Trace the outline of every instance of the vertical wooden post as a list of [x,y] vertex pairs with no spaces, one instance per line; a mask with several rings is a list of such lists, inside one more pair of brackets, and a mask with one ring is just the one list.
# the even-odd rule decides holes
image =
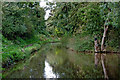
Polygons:
[[100,60],[100,54],[98,53],[99,49],[97,37],[95,36],[94,44],[96,45],[94,45],[95,51],[95,66],[96,68]]
[[95,48],[95,52],[98,52],[99,47],[98,46],[98,41],[96,37],[95,36],[94,45],[95,43],[94,48]]

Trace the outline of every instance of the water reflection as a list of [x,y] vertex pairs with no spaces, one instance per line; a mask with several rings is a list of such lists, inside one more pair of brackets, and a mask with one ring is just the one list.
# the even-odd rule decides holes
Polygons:
[[102,66],[105,78],[109,79],[108,78],[108,75],[106,69],[105,63],[106,59],[105,61],[106,54],[96,53],[95,54],[95,66],[97,69],[97,66],[100,62],[101,61]]
[[[8,74],[7,78],[104,78],[104,74],[103,67],[101,63],[104,62],[104,66],[105,66],[108,77],[113,78],[115,78],[119,76],[119,60],[118,56],[120,56],[119,54],[109,54],[101,55],[103,54],[94,53],[96,54],[92,53],[88,54],[89,53],[76,53],[65,48],[60,44],[49,44],[45,45],[44,49],[39,51],[40,52],[35,53],[27,62],[22,64],[24,64],[24,66],[20,68],[20,69]],[[100,56],[102,55],[102,57]]]
[[101,54],[97,53],[95,53],[95,65],[96,69],[97,67],[100,62],[100,58]]
[[119,79],[120,78],[119,73],[120,75],[120,71],[118,70],[120,66],[119,63],[119,58],[120,54],[115,54],[109,53],[105,54],[99,53],[95,53],[95,67],[96,69],[98,65],[101,65],[103,71],[104,77],[105,78],[110,79],[108,78],[112,78]]
[[54,73],[52,69],[53,69],[47,61],[45,59],[45,63],[44,74],[44,78],[59,78],[59,75]]

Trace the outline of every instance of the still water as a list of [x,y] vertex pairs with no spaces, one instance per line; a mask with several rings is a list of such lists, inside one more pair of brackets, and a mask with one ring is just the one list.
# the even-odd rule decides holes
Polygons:
[[44,76],[44,78],[59,78],[59,75],[54,73],[53,70],[53,69],[47,61],[45,61]]
[[[27,60],[26,61],[18,64],[23,66],[19,66],[19,69],[12,68],[15,69],[11,72],[9,71],[5,73],[7,78],[104,78],[104,73],[103,68],[101,63],[100,54],[90,53],[77,53],[68,49],[64,48],[61,43],[49,43],[51,44],[46,44],[42,49],[37,52]],[[120,54],[111,54],[107,53],[109,54],[101,54],[104,55],[104,63],[107,74],[109,78],[119,78],[119,62]]]

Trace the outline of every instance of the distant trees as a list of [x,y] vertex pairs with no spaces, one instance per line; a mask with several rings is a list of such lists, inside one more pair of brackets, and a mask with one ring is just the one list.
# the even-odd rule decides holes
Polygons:
[[[64,3],[65,2],[61,3],[56,3],[56,7],[53,11],[53,15],[55,15],[47,20],[49,21],[47,21],[49,25],[47,27],[51,28],[52,25],[53,27],[53,31],[55,31],[58,36],[61,32],[61,35],[68,34],[75,34],[80,33],[78,34],[85,33],[87,36],[88,34],[94,36],[96,35],[99,40],[101,40],[101,45],[105,45],[103,44],[105,43],[107,45],[113,46],[117,45],[115,46],[119,45],[120,39],[120,31],[119,20],[120,3],[114,3],[116,2],[110,3],[111,2],[101,3],[90,3],[80,2],[82,3],[74,2],[70,2]],[[104,37],[102,40],[103,34],[104,32]],[[103,46],[101,46],[102,49]],[[107,38],[105,38],[106,36]],[[106,40],[104,39],[108,39]],[[104,42],[106,41],[106,43]],[[113,37],[115,38],[112,38]]]
[[26,2],[28,3],[24,2],[4,2],[2,6],[3,15],[1,16],[3,16],[2,23],[2,32],[4,36],[10,39],[14,38],[15,39],[17,37],[29,37],[35,34],[36,33],[41,33],[43,32],[45,28],[45,24],[44,17],[45,13],[44,9],[40,7],[38,2]]
[[48,21],[48,22],[51,21],[50,24],[56,28],[64,34],[66,33],[69,34],[73,34],[77,32],[82,29],[85,32],[92,34],[94,34],[100,31],[102,28],[101,26],[103,25],[103,21],[101,21],[100,12],[100,6],[99,8],[100,3],[80,3],[76,2],[72,3],[73,2],[70,2],[66,3],[56,3],[57,7],[55,9],[53,13],[54,15],[54,17],[51,17]]
[[[97,36],[99,40],[103,40],[101,41],[101,45],[104,45],[104,43],[107,45],[120,47],[118,46],[120,43],[120,26],[119,22],[120,20],[118,20],[120,15],[120,3],[100,3],[94,2],[96,3],[92,3],[80,2],[82,3],[74,2],[58,2],[54,4],[55,3],[48,3],[49,7],[44,8],[46,9],[40,8],[39,3],[35,2],[28,2],[30,3],[22,2],[13,2],[15,3],[9,2],[4,2],[2,8],[3,13],[2,28],[3,28],[2,31],[3,35],[8,38],[16,38],[17,36],[22,37],[29,37],[37,33],[45,34],[45,32],[51,34],[58,36],[66,35],[71,34],[78,34],[84,33],[87,35]],[[50,10],[52,15],[46,22],[47,25],[45,25],[45,21],[44,19],[45,11],[43,10]],[[103,36],[103,32],[104,34],[104,38],[102,38]],[[48,32],[45,31],[47,30]],[[105,42],[106,40],[106,44]]]

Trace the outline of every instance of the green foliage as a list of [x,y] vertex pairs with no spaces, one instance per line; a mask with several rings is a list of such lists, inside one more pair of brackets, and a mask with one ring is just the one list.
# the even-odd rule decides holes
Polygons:
[[8,38],[13,38],[15,39],[17,37],[29,37],[35,34],[36,33],[43,33],[43,32],[45,28],[44,17],[45,13],[44,9],[39,7],[39,3],[35,2],[36,3],[30,2],[29,3],[23,2],[17,2],[11,3],[13,2],[8,3],[10,2],[7,2],[3,3],[2,12],[3,10],[3,20],[2,20],[3,22],[2,29],[3,27],[2,31],[4,36]]
[[[103,29],[104,24],[107,18],[109,18],[110,19],[108,23],[106,23],[107,26],[107,24],[111,25],[111,24],[116,27],[117,27],[118,23],[118,14],[119,4],[117,3],[77,3],[73,2],[75,3],[67,2],[69,3],[56,3],[57,7],[55,9],[54,8],[52,13],[55,15],[53,17],[49,18],[48,22],[50,21],[52,22],[48,23],[55,27],[61,30],[65,33],[64,31],[72,33],[77,31],[78,28],[81,27],[83,28],[83,30],[91,34],[101,34],[101,32]],[[109,11],[110,10],[112,11]]]
[[[30,56],[31,53],[41,47],[41,43],[42,44],[53,41],[53,40],[57,41],[59,36],[61,40],[61,43],[65,44],[62,46],[69,46],[78,51],[93,50],[94,48],[94,35],[97,35],[99,40],[100,40],[103,35],[104,28],[104,24],[109,26],[106,44],[107,45],[111,48],[116,51],[120,49],[120,45],[119,47],[120,41],[120,23],[118,19],[120,18],[120,3],[84,3],[86,2],[78,3],[74,2],[74,3],[69,2],[65,3],[55,3],[56,7],[53,8],[54,3],[49,3],[47,4],[51,7],[45,9],[46,10],[51,10],[51,14],[53,14],[46,22],[47,25],[45,25],[45,21],[44,18],[45,12],[43,8],[39,7],[39,3],[33,2],[27,2],[29,3],[23,2],[13,2],[15,3],[9,2],[4,2],[2,6],[3,15],[3,19],[2,30],[3,35],[1,35],[3,40],[2,41],[3,43],[2,48],[3,64],[7,65],[12,64],[16,61],[22,60],[26,57]],[[27,45],[31,45],[29,44],[33,44],[33,45],[29,47],[24,47]],[[24,51],[22,51],[22,48],[24,48]],[[110,49],[109,49],[107,50],[112,50]],[[13,39],[11,40],[8,39]]]
[[[69,34],[75,35],[73,34],[81,36],[81,34],[84,35],[82,34],[88,35],[89,33],[91,37],[94,41],[94,38],[95,34],[100,41],[103,35],[104,29],[104,25],[108,25],[109,27],[108,31],[107,32],[107,41],[106,45],[111,46],[117,47],[120,43],[120,31],[119,22],[120,20],[117,19],[119,19],[120,3],[101,3],[96,3],[98,2],[92,3],[84,3],[86,2],[77,3],[75,2],[59,3],[60,2],[56,3],[56,8],[52,10],[53,17],[52,15],[47,21],[47,28],[52,30],[51,31],[51,32],[58,36],[67,35],[71,35]],[[86,40],[85,44],[82,45],[82,48],[88,44],[89,44],[89,40],[87,44],[86,41],[87,42]],[[114,37],[114,38],[111,37],[115,36]],[[118,47],[117,48],[118,50]]]
[[100,3],[72,3],[68,2],[70,3],[56,3],[57,6],[55,10],[53,10],[53,12],[54,16],[50,18],[49,18],[48,22],[50,21],[52,22],[48,23],[55,27],[60,31],[58,32],[62,32],[64,35],[65,33],[69,34],[77,32],[78,28],[82,27],[84,30],[84,31],[88,32],[87,31],[92,34],[93,34],[94,31],[94,33],[98,32],[98,30],[100,31],[103,25],[102,26],[103,21],[100,21],[101,19],[100,15],[99,11],[100,13],[100,8],[99,7]]
[[29,39],[26,39],[26,40],[19,37],[18,36],[16,40],[8,40],[6,37],[2,36],[2,49],[1,47],[2,51],[2,65],[3,63],[4,67],[7,67],[12,64],[12,65],[17,64],[15,63],[19,61],[30,57],[31,53],[39,49],[40,47],[41,49],[41,45],[42,45],[49,42],[58,41],[57,39],[54,40],[50,38],[50,39],[45,36],[46,35],[40,34],[42,35],[36,35]]
[[106,41],[107,39],[106,44],[107,46],[108,44],[108,46],[113,48],[111,49],[115,51],[119,50],[120,46],[119,47],[120,41],[120,34],[119,19],[119,14],[120,6],[119,8],[120,4],[120,3],[105,3],[101,4],[100,8],[101,6],[101,16],[105,23],[104,24],[109,26],[107,38]]

